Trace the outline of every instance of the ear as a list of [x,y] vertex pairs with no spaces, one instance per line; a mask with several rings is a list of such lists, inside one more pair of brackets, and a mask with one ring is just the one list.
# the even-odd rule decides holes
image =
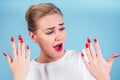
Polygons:
[[31,39],[33,42],[37,42],[37,38],[35,34],[33,32],[29,31],[29,35]]

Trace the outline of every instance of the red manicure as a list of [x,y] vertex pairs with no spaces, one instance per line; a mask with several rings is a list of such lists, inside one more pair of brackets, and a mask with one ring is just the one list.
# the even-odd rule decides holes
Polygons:
[[90,47],[89,46],[88,42],[87,44],[86,42],[86,48]]
[[23,43],[23,39],[19,42]]
[[94,42],[97,42],[97,39],[94,39]]
[[20,40],[22,40],[22,38],[20,34],[18,38]]
[[81,56],[84,57],[84,55],[81,51]]
[[90,38],[87,39],[88,43],[92,43],[91,42]]
[[7,53],[6,55],[3,51],[3,55],[6,57],[7,57]]
[[23,42],[23,37],[22,39],[21,35],[19,35],[18,38],[19,39],[22,44]]
[[11,39],[12,43],[14,40],[14,38],[12,36]]
[[29,49],[29,46],[27,44],[27,49]]

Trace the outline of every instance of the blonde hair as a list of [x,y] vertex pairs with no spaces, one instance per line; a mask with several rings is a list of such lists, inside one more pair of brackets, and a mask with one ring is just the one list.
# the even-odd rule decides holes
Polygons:
[[27,11],[25,15],[25,18],[27,22],[28,26],[28,30],[32,32],[35,32],[38,28],[36,24],[37,20],[38,20],[43,17],[47,15],[56,13],[62,15],[63,17],[63,15],[60,9],[53,4],[51,3],[41,3],[39,4],[30,6],[30,7]]

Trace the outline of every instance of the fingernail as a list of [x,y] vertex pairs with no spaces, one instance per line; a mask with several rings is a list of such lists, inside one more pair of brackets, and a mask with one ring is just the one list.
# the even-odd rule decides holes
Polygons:
[[24,41],[22,37],[21,38],[20,42],[21,41],[22,44]]
[[19,41],[21,42],[22,43],[23,43],[23,39]]
[[120,56],[118,53],[118,55],[113,58],[116,58]]
[[81,51],[81,56],[84,57],[84,55]]
[[12,38],[11,36],[11,42],[15,41],[14,40],[13,36]]
[[27,44],[27,49],[28,51],[29,47]]
[[7,57],[7,53],[6,55],[3,51],[3,55],[6,57]]
[[95,37],[94,42],[97,42],[97,39]]
[[88,42],[87,44],[86,42],[86,48],[90,47],[89,46]]
[[22,40],[22,38],[20,34],[18,37],[18,40]]
[[91,43],[91,41],[89,37],[87,40],[88,43]]
[[24,42],[22,36],[20,34],[18,37],[18,41],[19,39],[22,44]]
[[21,38],[21,35],[19,35],[19,38]]

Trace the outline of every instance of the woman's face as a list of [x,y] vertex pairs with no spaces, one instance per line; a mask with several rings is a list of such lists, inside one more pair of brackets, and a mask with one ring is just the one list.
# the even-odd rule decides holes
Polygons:
[[36,36],[36,41],[39,45],[41,49],[41,55],[43,55],[50,58],[55,59],[57,59],[63,56],[64,54],[64,43],[66,39],[66,33],[63,20],[61,15],[59,14],[49,14],[51,15],[47,15],[45,16],[39,20],[38,19],[37,26],[40,28],[36,31],[35,38]]

